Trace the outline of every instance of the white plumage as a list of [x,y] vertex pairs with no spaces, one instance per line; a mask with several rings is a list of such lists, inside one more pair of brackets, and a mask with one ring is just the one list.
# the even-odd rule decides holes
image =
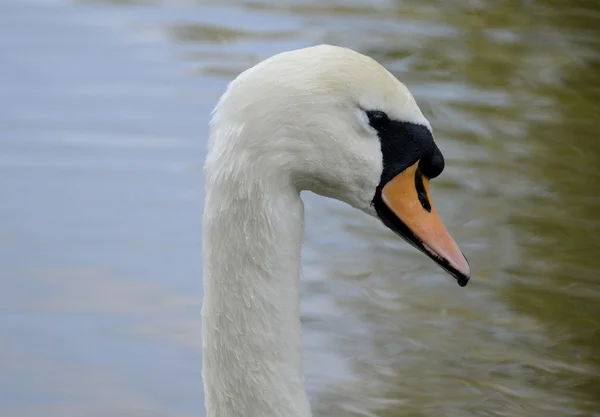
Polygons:
[[343,201],[370,215],[376,215],[371,203],[382,175],[382,149],[376,130],[370,126],[364,110],[377,109],[386,112],[391,118],[430,127],[407,88],[374,60],[349,49],[323,45],[279,54],[242,73],[230,84],[215,109],[210,126],[210,137],[205,168],[205,208],[203,221],[204,301],[202,312],[203,372],[208,417],[308,417],[311,413],[305,390],[301,356],[301,333],[299,315],[299,296],[300,254],[303,237],[304,208],[299,192],[305,190]]

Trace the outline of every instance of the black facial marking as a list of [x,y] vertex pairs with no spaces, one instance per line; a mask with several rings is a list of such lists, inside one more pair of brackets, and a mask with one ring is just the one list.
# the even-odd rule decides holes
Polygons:
[[439,175],[444,169],[444,158],[434,141],[433,136],[426,126],[414,123],[392,120],[383,112],[378,110],[366,111],[370,124],[377,132],[380,139],[383,158],[383,171],[377,192],[381,192],[384,185],[397,175],[420,160],[419,167],[422,174],[429,178],[433,178]]
[[445,163],[443,155],[435,143],[433,143],[433,151],[430,153],[424,155],[419,164],[419,168],[424,176],[430,179],[432,179],[440,175],[445,167]]

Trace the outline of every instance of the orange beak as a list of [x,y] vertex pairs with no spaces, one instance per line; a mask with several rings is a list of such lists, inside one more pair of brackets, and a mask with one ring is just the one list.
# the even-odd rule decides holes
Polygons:
[[444,225],[435,207],[431,201],[429,186],[429,179],[424,177],[419,170],[417,162],[389,181],[381,190],[381,199],[385,206],[377,211],[385,224],[410,243],[427,255],[455,278],[460,286],[464,286],[468,283],[471,273],[469,263]]

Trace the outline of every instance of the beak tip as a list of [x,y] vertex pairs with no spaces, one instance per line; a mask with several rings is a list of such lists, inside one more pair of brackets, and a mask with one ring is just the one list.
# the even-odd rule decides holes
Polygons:
[[470,276],[457,276],[456,278],[457,282],[460,287],[465,287],[468,283],[470,279]]
[[470,279],[471,275],[471,270],[470,265],[466,257],[461,253],[463,257],[464,261],[464,265],[460,265],[462,266],[461,270],[457,270],[455,276],[457,282],[460,287],[465,287],[468,283]]

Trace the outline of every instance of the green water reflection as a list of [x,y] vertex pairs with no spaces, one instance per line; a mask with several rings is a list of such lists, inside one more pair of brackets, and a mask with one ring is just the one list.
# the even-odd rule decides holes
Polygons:
[[[373,358],[364,359],[362,374],[365,385],[378,381],[373,408],[375,415],[446,416],[483,415],[489,416],[592,415],[600,410],[600,302],[599,259],[600,239],[600,144],[595,124],[600,114],[600,9],[597,2],[482,2],[480,6],[455,6],[460,2],[448,2],[443,13],[432,13],[433,5],[416,2],[401,2],[395,10],[398,17],[410,15],[432,25],[443,24],[454,29],[445,36],[431,36],[416,49],[397,47],[392,35],[364,51],[393,67],[399,58],[408,61],[407,67],[397,71],[398,77],[423,88],[420,101],[432,117],[438,136],[484,148],[489,157],[481,161],[460,160],[466,174],[482,175],[486,184],[477,197],[493,202],[488,213],[503,211],[502,221],[480,231],[488,237],[483,247],[491,258],[503,247],[495,247],[493,235],[501,228],[510,228],[517,244],[515,261],[493,273],[485,264],[474,261],[479,275],[503,282],[490,293],[518,315],[501,324],[489,316],[469,333],[462,328],[464,350],[457,361],[447,357],[455,348],[423,360],[420,367],[407,365],[388,351],[397,337],[406,336],[407,328],[388,333],[393,320],[386,320],[387,332],[373,332],[373,349],[386,360],[382,366],[365,365]],[[445,100],[444,83],[464,89],[464,95]],[[465,191],[467,180],[439,186]],[[413,337],[441,344],[421,329]],[[346,398],[343,394],[328,411],[341,408]],[[454,314],[473,314],[473,309],[455,307]],[[485,216],[485,211],[471,210],[466,217]],[[429,91],[426,83],[438,84],[440,91]],[[543,339],[527,334],[543,330]],[[447,336],[456,341],[456,333],[444,332]],[[457,192],[447,192],[448,199]],[[392,382],[400,376],[401,384]]]

